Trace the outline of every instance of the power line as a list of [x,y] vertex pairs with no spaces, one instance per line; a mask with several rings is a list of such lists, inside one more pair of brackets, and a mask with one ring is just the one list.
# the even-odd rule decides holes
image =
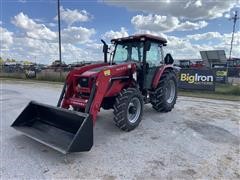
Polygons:
[[58,7],[57,5],[58,9],[58,28],[59,42],[59,57],[60,65],[62,63],[61,50],[61,29],[60,14],[60,0],[58,0]]
[[229,19],[232,20],[233,20],[233,29],[231,43],[230,52],[229,59],[231,59],[232,52],[232,48],[233,44],[235,31],[236,25],[236,23],[239,18],[237,14],[239,12],[235,11],[235,15]]
[[61,45],[61,28],[60,13],[60,0],[57,0],[57,4],[58,14],[58,33],[59,37],[58,35],[59,39],[59,55],[60,69],[60,80],[62,77],[62,60]]

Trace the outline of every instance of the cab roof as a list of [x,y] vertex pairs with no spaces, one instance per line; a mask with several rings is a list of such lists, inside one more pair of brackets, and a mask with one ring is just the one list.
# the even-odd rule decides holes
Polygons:
[[138,34],[130,36],[127,37],[112,39],[111,42],[117,42],[126,41],[139,40],[143,41],[148,40],[157,42],[162,44],[166,44],[167,42],[167,40],[165,38],[161,37],[148,34]]

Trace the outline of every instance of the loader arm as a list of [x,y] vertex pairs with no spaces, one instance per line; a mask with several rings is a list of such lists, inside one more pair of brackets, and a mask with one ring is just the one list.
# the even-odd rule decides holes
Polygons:
[[[96,92],[94,92],[94,97],[92,101],[90,99],[89,104],[91,104],[89,113],[92,118],[94,124],[95,124],[98,111],[100,111],[101,105],[103,101],[103,100],[105,96],[110,94],[114,94],[114,89],[116,93],[117,96],[121,90],[127,86],[130,86],[130,82],[131,76],[136,70],[136,66],[133,62],[128,64],[118,65],[102,70],[98,75],[96,79],[95,84],[96,87],[91,90]],[[125,77],[129,77],[129,83],[121,83],[122,78],[127,78]]]
[[[89,113],[93,121],[93,124],[95,124],[98,111],[100,111],[101,105],[101,104],[106,93],[109,87],[109,83],[111,78],[110,74],[109,76],[105,76],[104,73],[104,71],[100,72],[96,80],[95,86],[96,87],[91,90],[94,91],[94,96],[92,101],[91,103],[91,98],[89,102],[90,106],[90,110]],[[109,70],[105,70],[105,72],[107,71],[111,71]]]

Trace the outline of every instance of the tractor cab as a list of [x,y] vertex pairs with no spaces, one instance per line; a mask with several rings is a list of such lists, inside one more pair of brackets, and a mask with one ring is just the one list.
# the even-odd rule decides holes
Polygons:
[[163,46],[166,46],[167,41],[163,38],[155,36],[145,34],[143,35],[136,35],[124,38],[114,39],[111,41],[115,46],[111,62],[114,64],[120,64],[132,62],[136,63],[137,67],[137,75],[139,84],[141,89],[152,89],[152,82],[158,69],[165,64],[173,64],[173,59],[169,53],[164,59]]

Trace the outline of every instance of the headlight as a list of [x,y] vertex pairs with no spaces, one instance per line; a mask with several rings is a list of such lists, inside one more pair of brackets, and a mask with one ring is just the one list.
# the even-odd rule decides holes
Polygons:
[[88,87],[89,85],[88,81],[89,79],[85,77],[80,77],[79,80],[79,82],[78,82],[81,88],[82,87]]

